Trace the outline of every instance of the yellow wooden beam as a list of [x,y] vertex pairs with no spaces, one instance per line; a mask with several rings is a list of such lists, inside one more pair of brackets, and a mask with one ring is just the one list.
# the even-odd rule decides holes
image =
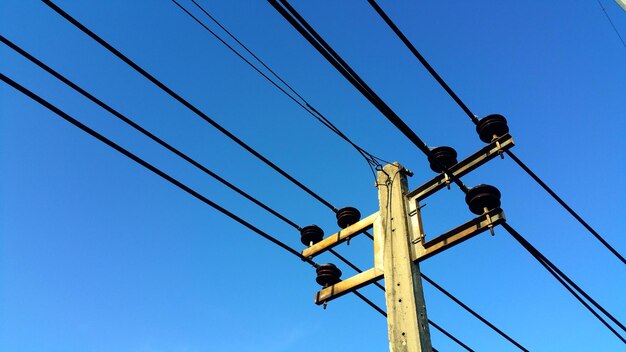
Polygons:
[[363,232],[372,227],[374,222],[380,213],[378,211],[354,224],[349,226],[342,230],[305,249],[302,253],[303,256],[310,258],[314,257]]
[[[477,152],[473,154],[449,168],[449,172],[453,175],[454,178],[459,178],[482,165],[492,159],[514,146],[514,142],[512,138],[509,134],[505,134],[492,142]],[[410,202],[420,201],[450,184],[451,180],[446,175],[442,173],[432,179],[406,195]]]
[[315,303],[318,305],[328,302],[360,288],[371,283],[381,279],[383,276],[383,270],[376,268],[372,268],[366,271],[365,271],[331,286],[325,288],[319,291],[315,295]]
[[423,244],[424,250],[417,258],[413,258],[414,261],[422,261],[456,245],[476,235],[493,228],[498,225],[506,221],[503,211],[500,209],[494,209],[467,222]]

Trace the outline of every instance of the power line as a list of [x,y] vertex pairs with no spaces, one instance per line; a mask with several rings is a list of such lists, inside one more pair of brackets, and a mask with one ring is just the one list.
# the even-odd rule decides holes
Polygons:
[[436,158],[432,158],[432,153],[429,148],[405,122],[376,94],[324,40],[292,6],[285,0],[280,0],[280,4],[275,0],[269,0],[267,1],[312,45],[358,90],[399,130],[421,151],[437,166],[447,174],[450,180],[454,182],[465,194],[469,190],[460,180],[449,172],[447,167],[440,162]]
[[[40,104],[88,134],[92,136],[161,177],[208,205],[224,214],[287,251],[315,267],[319,265],[309,258],[303,256],[298,252],[272,236],[263,231],[229,211],[203,196],[174,178],[127,150],[90,128],[80,122],[37,95],[6,76],[0,73],[0,79],[9,85]],[[359,297],[379,312],[384,311],[368,299],[358,292],[353,292]]]
[[473,122],[478,123],[478,119],[465,104],[438,74],[427,61],[411,43],[407,38],[374,0],[368,0],[368,2],[375,10],[385,22],[401,40],[427,70],[461,108]]
[[[46,1],[46,3],[49,1],[44,0],[45,3]],[[75,22],[74,24],[76,25]],[[89,34],[88,32],[87,34]],[[57,10],[57,12],[58,12],[58,11]],[[64,15],[64,17],[65,17],[65,16]],[[66,19],[67,19],[67,18],[66,17]],[[70,22],[71,22],[71,21],[70,20]],[[79,28],[80,28],[80,27],[79,26]],[[82,28],[81,27],[81,29],[82,29]],[[83,29],[83,31],[84,31],[84,30]],[[101,42],[101,44],[102,44],[102,43]],[[145,72],[145,71],[144,70],[144,72]],[[157,80],[157,82],[158,82],[158,81]],[[182,98],[181,97],[181,99],[182,99]],[[179,101],[180,101],[180,100],[179,99]],[[408,127],[408,126],[407,125],[407,127]],[[425,144],[424,145],[425,147]],[[428,154],[427,153],[427,155],[428,155]],[[296,253],[297,253],[297,252],[296,251]],[[299,254],[299,253],[298,252],[298,254]]]
[[[183,159],[244,197],[296,229],[301,231],[301,227],[291,220],[255,198],[223,178],[216,174],[185,154],[181,152],[119,112],[86,91],[24,50],[13,43],[0,34],[0,41],[55,77],[107,111],[119,119]],[[333,251],[344,262],[353,267],[353,264],[348,261],[337,253]],[[357,293],[357,296],[369,304],[372,303],[363,296]]]
[[[368,0],[368,2],[396,35],[432,76],[467,115],[475,125],[479,122],[476,116],[448,85],[409,40],[397,26],[374,0]],[[509,149],[504,152],[535,181],[584,227],[604,246],[625,265],[626,259],[616,250],[594,229],[564,201],[544,182],[529,168]]]
[[244,142],[189,102],[176,93],[141,67],[123,54],[71,16],[49,0],[41,0],[47,5],[65,19],[90,37],[146,78],[165,92],[211,125],[253,155],[297,186],[306,192],[321,203],[335,212],[339,211],[335,207],[319,195],[310,189]]
[[[468,351],[473,352],[474,350],[469,347],[464,343],[457,338],[446,330],[434,322],[432,320],[428,319],[429,324],[437,330],[449,338]],[[382,315],[386,318],[388,314],[384,310],[377,306],[366,298],[362,297],[362,298]],[[354,291],[359,297],[363,296],[357,291]],[[433,351],[437,351],[434,349],[433,347]]]
[[623,337],[587,303],[579,296],[582,296],[592,305],[623,330],[626,331],[626,327],[618,320],[584,291],[557,267],[550,261],[538,250],[533,246],[529,242],[507,223],[503,223],[502,225],[513,238],[519,243],[552,275],[584,306],[601,322],[614,334],[623,342],[626,344],[626,339]]
[[[280,6],[276,0],[268,0],[273,7],[295,28],[341,73],[360,91],[398,128],[404,133],[407,128],[405,135],[413,141],[412,137],[417,135],[396,116],[390,116],[389,113],[393,113],[390,108],[383,103],[380,99],[349,67],[323,40],[289,4],[286,0],[280,0],[280,3],[284,6]],[[583,291],[579,292],[588,299],[610,318],[613,318],[609,313],[592,300]],[[613,321],[620,325],[620,323],[615,320]],[[421,146],[414,141],[419,148]],[[559,270],[553,267],[552,270]]]
[[287,88],[282,87],[275,81],[266,74],[258,67],[244,56],[214,31],[204,24],[199,18],[194,15],[176,0],[171,0],[174,4],[215,38],[279,90],[322,124],[348,143],[366,160],[371,171],[375,174],[374,170],[382,162],[388,162],[371,154],[356,144],[350,139],[337,127],[327,118],[316,109],[299,93],[272,69],[213,16],[202,6],[193,0],[192,1],[201,11],[227,34],[232,39],[266,69],[273,76]]
[[498,328],[479,314],[473,310],[453,295],[431,279],[427,276],[421,272],[421,277],[427,282],[463,308],[471,314],[478,319],[518,348],[523,351],[528,352],[528,350],[512,338]]
[[[419,147],[421,143],[426,149],[419,148],[430,156],[430,151],[414,132],[378,97],[367,85],[313,29],[286,1],[282,0],[281,1],[285,8],[281,7],[275,0],[268,0],[287,21],[297,30],[347,79],[396,126],[399,124],[404,127],[399,127],[403,133]],[[463,304],[462,306],[497,332],[522,350],[527,350],[507,335]],[[462,190],[467,191],[466,187],[458,180],[454,181],[461,185]],[[286,7],[290,11],[293,17],[285,10]],[[394,115],[396,119],[392,119]],[[411,135],[415,137],[409,137]]]
[[626,259],[613,247],[593,228],[558,195],[540,178],[514,154],[509,149],[504,152],[516,163],[534,180],[564,208],[599,241],[604,246],[616,257],[624,264],[626,265]]
[[626,44],[624,41],[624,40],[619,32],[616,27],[605,8],[600,0],[597,0],[598,3],[604,13],[606,17],[613,29],[615,33],[621,42],[624,47],[625,48],[626,48]]
[[[2,36],[0,36],[0,41],[25,57],[60,80],[134,128],[174,153],[224,184],[246,198],[298,230],[302,227],[269,207],[227,181],[151,133],[75,84]],[[44,100],[40,98],[11,80],[9,83],[14,87],[83,130],[139,163],[198,198],[202,196],[134,155],[96,132],[83,125]],[[287,246],[269,235],[259,233],[259,229],[238,217],[234,219],[260,234],[282,247],[312,265],[317,266],[311,259],[304,257],[298,252]],[[357,296],[379,311],[381,310],[360,293],[354,292]],[[354,267],[356,267],[351,263],[341,256],[341,260]],[[74,23],[70,18],[65,18],[76,25],[81,25],[78,22]],[[212,202],[207,204],[211,205],[220,206]],[[227,211],[221,207],[215,209],[222,210]],[[55,4],[50,4],[55,9]],[[89,30],[83,27],[79,29]]]
[[436,329],[455,342],[468,351],[472,352],[475,351],[462,342],[445,330],[435,323],[428,319],[429,323]]
[[[115,55],[168,94],[224,134],[276,171],[313,197],[315,199],[330,209],[336,214],[339,210],[329,202],[305,186],[283,170],[224,128],[201,111],[165,85],[138,65],[83,25],[49,0],[41,0],[68,21]],[[373,238],[369,233],[365,232],[366,236],[373,240]]]
[[[453,295],[423,273],[420,273],[421,277],[423,278],[434,287],[471,314],[507,340],[521,350],[527,352],[528,350],[493,324],[476,312]],[[332,249],[328,251],[348,265],[354,270],[359,273],[363,272],[362,270],[348,261],[343,257]],[[377,282],[373,283],[384,292],[385,288]],[[434,324],[430,324],[436,328]],[[460,345],[464,346],[461,342]]]
[[[277,212],[258,200],[211,171],[186,155],[143,128],[105,103],[78,86],[60,74],[13,43],[0,34],[0,41],[55,77],[95,103],[110,113],[148,137],[167,149],[190,163],[254,203],[286,223],[300,231],[301,227],[291,220]],[[355,295],[379,312],[384,312],[381,308],[377,306],[358,291],[354,291]],[[334,251],[332,251],[333,254],[350,266],[360,272],[362,271],[346,259]],[[446,331],[438,327],[445,334],[455,341],[459,341],[455,337],[451,335]],[[430,322],[434,326],[437,324]]]
[[[292,254],[315,267],[319,266],[314,261],[301,255],[301,254],[274,237],[268,234],[224,208],[195,191],[181,182],[149,163],[107,138],[82,123],[18,83],[1,73],[0,74],[0,79],[15,89],[48,109],[73,125],[139,164],[206,204],[210,206],[239,223]],[[387,314],[379,307],[360,293],[355,291],[356,295],[379,312],[385,315]],[[459,340],[440,327],[437,327],[445,334],[456,342],[464,346]],[[437,325],[431,322],[429,323]]]
[[33,56],[0,34],[0,41],[53,76],[110,113],[133,128],[191,164],[197,168],[239,194],[285,222],[299,230],[299,226],[270,207],[259,201],[225,179],[182,152],[161,139],[102,101],[80,87],[56,71]]
[[181,189],[192,196],[232,219],[295,256],[317,268],[317,264],[309,258],[305,257],[299,252],[293,249],[281,241],[261,230],[245,220],[207,198],[161,170],[149,163],[107,138],[80,122],[71,116],[8,77],[0,72],[0,79],[9,85],[56,114],[78,128],[112,148]]

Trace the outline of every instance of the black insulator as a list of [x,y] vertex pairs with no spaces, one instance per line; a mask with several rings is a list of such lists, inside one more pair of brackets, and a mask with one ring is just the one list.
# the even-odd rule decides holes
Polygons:
[[481,140],[486,143],[490,143],[494,137],[500,137],[508,133],[509,129],[506,118],[504,116],[497,114],[491,114],[479,120],[479,121],[476,127],[476,130]]
[[359,210],[353,207],[345,207],[338,210],[336,214],[337,223],[340,228],[345,228],[359,221],[361,216]]
[[457,163],[457,154],[455,150],[451,147],[445,146],[440,146],[431,149],[431,152],[428,158],[430,165],[431,170],[437,173],[445,172],[440,166],[440,165],[448,169]]
[[484,209],[490,210],[499,208],[501,204],[500,200],[501,194],[497,188],[493,186],[484,184],[481,184],[469,189],[465,197],[465,200],[469,207],[471,212],[475,214],[480,215],[484,213]]
[[302,243],[307,246],[320,242],[323,238],[324,233],[322,229],[316,225],[310,225],[305,227],[300,230],[301,238]]
[[320,285],[325,287],[333,285],[341,281],[340,277],[342,273],[340,269],[338,269],[334,264],[325,264],[319,265],[316,269],[317,274],[316,281]]

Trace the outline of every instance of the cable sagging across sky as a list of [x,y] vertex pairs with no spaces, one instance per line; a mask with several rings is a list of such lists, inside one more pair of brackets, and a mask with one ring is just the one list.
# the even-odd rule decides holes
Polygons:
[[[82,123],[13,80],[1,73],[0,74],[0,79],[7,84],[51,111],[68,122],[115,150],[149,170],[206,204],[210,206],[268,240],[301,259],[315,267],[319,266],[314,261],[301,255],[301,254],[285,244],[229,211],[200,194],[156,167],[127,150]],[[385,311],[361,294],[355,291],[356,295],[380,313],[386,315]],[[448,332],[437,325],[436,328],[457,343],[465,347],[463,343]]]
[[[291,220],[250,195],[197,162],[137,124],[130,119],[75,84],[62,75],[45,64],[16,45],[0,34],[0,41],[50,74],[78,92],[92,101],[116,117],[175,154],[238,193],[284,222],[300,231],[301,227]],[[355,295],[378,311],[385,312],[364,296],[355,290]],[[362,272],[357,267],[334,251],[332,253],[345,263],[360,272]],[[442,328],[442,332],[447,336],[456,341],[458,340]],[[375,283],[381,287],[379,283]]]
[[73,125],[134,161],[199,200],[232,219],[295,256],[317,268],[317,264],[309,258],[305,257],[299,252],[291,248],[281,241],[261,230],[255,226],[197,192],[171,176],[105,137],[82,123],[26,88],[1,73],[0,74],[0,79],[9,85],[56,114]]
[[[449,86],[445,81],[435,70],[404,34],[384,11],[374,0],[368,0],[368,2],[382,19],[423,66],[457,104],[467,115],[476,126],[479,121],[477,117]],[[536,182],[555,200],[568,212],[606,248],[619,260],[626,265],[626,259],[577,213],[522,161],[510,150],[506,150],[505,153]]]
[[[227,43],[224,39],[206,25],[198,18],[176,0],[171,0],[174,4],[233,53],[247,64],[285,95],[293,101],[323,125],[349,144],[365,159],[374,175],[376,168],[382,165],[381,162],[390,163],[378,157],[377,157],[360,147],[349,138],[326,117],[315,108],[299,93],[244,44],[202,6],[193,0],[192,1],[206,16],[218,26],[233,40],[258,62],[269,74],[264,73],[261,69],[245,57],[231,45]],[[275,77],[283,86],[282,86],[268,75]]]
[[[430,151],[410,128],[396,116],[390,115],[394,113],[356,74],[313,29],[297,12],[286,0],[268,0],[269,3],[308,41],[347,79],[399,129],[421,149],[426,155],[430,155]],[[585,293],[576,286],[570,282],[569,278],[560,275],[560,277],[565,279],[571,285],[575,286],[581,294],[618,325],[623,327],[620,322],[615,319]],[[600,318],[605,325],[621,339],[623,339],[613,328]],[[537,251],[541,257],[548,261],[542,254]],[[535,259],[542,262],[540,258],[534,255]],[[426,150],[423,150],[419,143],[422,143]],[[456,183],[462,185],[459,180],[455,178]],[[412,136],[417,137],[417,141],[412,140]],[[558,271],[558,268],[552,267],[551,270]],[[468,192],[464,185],[461,189]],[[442,168],[446,174],[448,173],[446,169]]]
[[507,223],[501,224],[509,234],[525,249],[554,277],[586,308],[604,325],[626,345],[626,339],[619,333],[597,312],[586,302],[588,302],[602,313],[621,329],[626,332],[626,327],[610,313],[583,290],[549,260],[537,249],[529,243],[526,239]]
[[257,158],[283,176],[317,200],[335,212],[339,211],[333,205],[289,174],[281,168],[244,142],[189,102],[182,97],[115,48],[60,8],[50,0],[41,0],[48,6],[77,28],[97,42],[120,59],[130,66],[136,71],[165,92],[225,135]]
[[459,179],[449,172],[448,168],[435,158],[432,158],[432,153],[430,149],[420,138],[350,67],[324,40],[292,6],[285,0],[280,0],[280,4],[275,0],[269,0],[267,1],[311,44],[360,92],[399,130],[423,153],[438,167],[446,173],[451,181],[455,183],[465,194],[469,190]]

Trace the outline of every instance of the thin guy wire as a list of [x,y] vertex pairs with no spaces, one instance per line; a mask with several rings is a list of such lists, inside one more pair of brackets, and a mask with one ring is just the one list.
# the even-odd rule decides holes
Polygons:
[[191,1],[208,17],[223,30],[245,50],[266,69],[292,92],[296,96],[302,101],[299,101],[282,87],[263,72],[255,65],[251,61],[247,59],[215,32],[209,28],[199,19],[183,6],[176,0],[170,0],[179,8],[220,42],[274,86],[322,124],[348,143],[365,159],[373,173],[373,169],[383,160],[366,151],[351,140],[328,119],[316,109],[305,99],[290,85],[286,82],[273,70],[268,66],[255,54],[218,21],[203,7],[193,0]]
[[137,64],[112,46],[107,42],[90,30],[77,20],[64,11],[50,0],[41,0],[48,6],[84,33],[90,37],[146,78],[176,100],[235,142],[270,167],[323,204],[335,212],[339,211],[334,206],[290,175],[233,134],[186,100],[176,93]]
[[[421,54],[397,26],[374,0],[368,0],[368,2],[391,29],[432,76],[459,106],[468,116],[476,126],[479,121],[476,116],[448,85]],[[626,259],[616,250],[594,229],[579,215],[568,205],[546,184],[509,149],[504,152],[520,167],[567,211],[603,245],[624,264],[626,265]]]
[[626,345],[626,339],[623,337],[591,307],[577,294],[583,295],[583,297],[598,309],[607,317],[623,330],[626,331],[625,326],[592,298],[557,267],[550,261],[538,250],[533,246],[522,236],[507,223],[503,223],[502,225],[513,238],[519,243],[538,261],[582,304],[602,323]]
[[605,8],[601,2],[600,0],[597,0],[598,3],[605,15],[612,27],[615,33],[618,37],[624,47],[625,48],[626,48],[626,44],[624,41],[624,40],[619,32],[616,27]]
[[408,125],[376,94],[324,40],[292,6],[285,0],[280,0],[281,5],[275,0],[267,0],[271,5],[312,45],[360,92],[401,132],[423,153],[429,157],[429,161],[437,166],[465,193],[469,190],[459,179],[449,172],[448,168],[435,158],[432,158],[432,153],[430,149]]

